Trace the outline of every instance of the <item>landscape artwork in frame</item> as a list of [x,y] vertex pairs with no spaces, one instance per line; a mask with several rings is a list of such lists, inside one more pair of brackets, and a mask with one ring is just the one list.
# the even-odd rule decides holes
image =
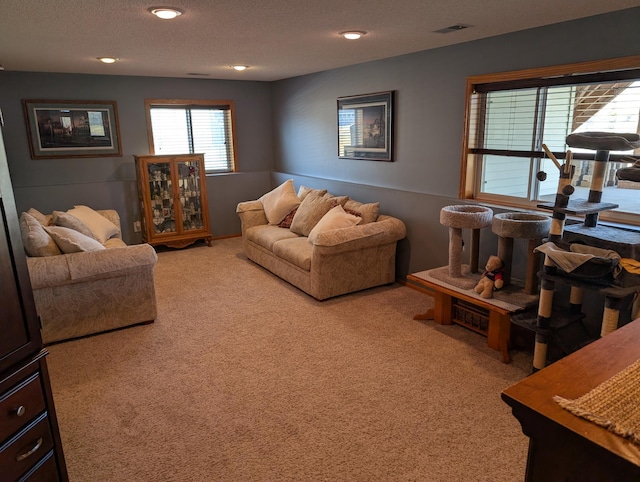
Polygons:
[[115,101],[86,101],[22,100],[28,131],[30,150],[32,159],[57,158],[122,156],[117,115],[117,106]]
[[384,92],[338,98],[338,157],[346,159],[359,159],[383,161],[392,161],[393,105],[393,91]]

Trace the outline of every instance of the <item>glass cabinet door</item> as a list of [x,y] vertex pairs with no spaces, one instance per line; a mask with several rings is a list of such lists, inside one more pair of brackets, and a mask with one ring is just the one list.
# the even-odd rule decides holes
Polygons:
[[199,164],[197,160],[191,161],[181,161],[177,163],[177,178],[182,218],[182,230],[186,231],[203,229],[204,225],[201,201],[201,181]]
[[154,162],[147,164],[148,179],[149,185],[150,204],[152,212],[152,217],[153,229],[155,234],[170,233],[175,233],[176,229],[175,212],[173,202],[173,189],[171,177],[171,164],[168,162]]

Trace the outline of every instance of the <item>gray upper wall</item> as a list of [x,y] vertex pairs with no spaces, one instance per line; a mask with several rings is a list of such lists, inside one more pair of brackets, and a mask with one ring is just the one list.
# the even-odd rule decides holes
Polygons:
[[[273,88],[275,167],[277,171],[442,196],[457,197],[459,184],[466,81],[467,76],[610,58],[637,55],[640,44],[640,7],[627,10],[416,53],[275,82]],[[337,159],[336,101],[338,97],[384,91],[395,90],[395,147],[394,162]]]
[[[0,104],[5,120],[4,132],[12,179],[14,187],[41,186],[60,184],[71,185],[81,183],[129,180],[135,178],[132,154],[149,154],[149,147],[144,100],[152,98],[163,98],[233,100],[235,105],[237,134],[236,138],[238,163],[242,171],[269,171],[273,168],[272,151],[270,85],[261,82],[223,81],[188,79],[13,72],[0,72]],[[90,100],[111,100],[117,102],[119,126],[122,145],[122,157],[51,159],[31,160],[21,99]]]
[[[314,187],[324,187],[365,202],[382,200],[381,212],[399,217],[406,223],[408,235],[399,248],[399,276],[447,263],[447,231],[439,223],[439,210],[443,205],[457,203],[464,113],[465,84],[467,76],[593,60],[637,55],[640,44],[640,7],[632,9],[348,67],[270,83],[195,79],[156,78],[10,72],[0,72],[0,105],[5,117],[4,135],[18,210],[35,207],[46,212],[85,203],[97,209],[116,208],[123,219],[124,237],[127,242],[139,241],[139,235],[132,232],[132,222],[139,218],[132,154],[149,153],[144,98],[233,99],[236,107],[236,138],[240,173],[207,177],[209,204],[214,237],[240,233],[240,225],[234,209],[237,202],[256,198],[288,177]],[[115,100],[118,104],[123,153],[121,158],[30,160],[21,99],[52,99]],[[395,145],[394,162],[343,160],[337,158],[336,98],[386,90],[395,90]],[[496,238],[488,229],[483,232],[481,257],[495,252]]]
[[[273,169],[270,84],[262,82],[62,74],[15,72],[0,72],[0,105],[5,119],[4,138],[18,211],[23,211],[33,207],[47,213],[57,210],[66,210],[77,204],[85,204],[97,209],[116,209],[122,219],[123,237],[129,243],[141,242],[141,235],[133,232],[133,223],[141,218],[138,207],[133,154],[149,154],[149,147],[144,100],[151,98],[233,100],[235,109],[236,143],[236,158],[240,173],[207,177],[208,194],[212,232],[215,237],[240,233],[240,224],[235,212],[236,204],[270,188],[270,173]],[[87,100],[112,100],[117,102],[122,153],[121,157],[51,159],[31,160],[26,125],[22,108],[22,99]]]

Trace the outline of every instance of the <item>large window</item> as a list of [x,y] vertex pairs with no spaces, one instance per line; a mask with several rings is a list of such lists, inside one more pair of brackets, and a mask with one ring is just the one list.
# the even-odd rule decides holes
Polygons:
[[233,129],[233,101],[180,100],[174,99],[151,99],[145,101],[148,123],[150,148],[152,153],[157,155],[168,154],[181,154],[204,153],[205,172],[210,173],[231,172],[235,171],[235,155]]
[[[640,57],[628,58],[474,77],[468,79],[467,120],[464,143],[461,197],[515,207],[536,208],[537,203],[554,201],[560,172],[544,151],[543,144],[559,159],[564,159],[568,149],[572,151],[575,174],[572,182],[576,189],[573,198],[587,199],[593,168],[594,151],[568,147],[564,141],[570,133],[593,131],[619,133],[640,133]],[[618,170],[632,166],[640,157],[640,150],[610,152],[602,200],[620,205],[617,210],[601,214],[601,219],[640,224],[640,182],[620,182]],[[547,176],[537,176],[542,170]]]

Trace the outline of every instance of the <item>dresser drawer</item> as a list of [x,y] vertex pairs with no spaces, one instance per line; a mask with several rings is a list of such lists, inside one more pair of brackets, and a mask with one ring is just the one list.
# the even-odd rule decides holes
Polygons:
[[20,478],[19,482],[59,482],[60,480],[58,473],[55,455],[53,451],[50,451],[43,459],[26,474]]
[[0,449],[0,482],[13,482],[28,471],[53,448],[53,441],[46,412],[45,412],[34,421],[23,431],[4,444]]
[[45,410],[45,401],[39,372],[36,371],[3,394],[0,394],[0,444],[24,426]]

